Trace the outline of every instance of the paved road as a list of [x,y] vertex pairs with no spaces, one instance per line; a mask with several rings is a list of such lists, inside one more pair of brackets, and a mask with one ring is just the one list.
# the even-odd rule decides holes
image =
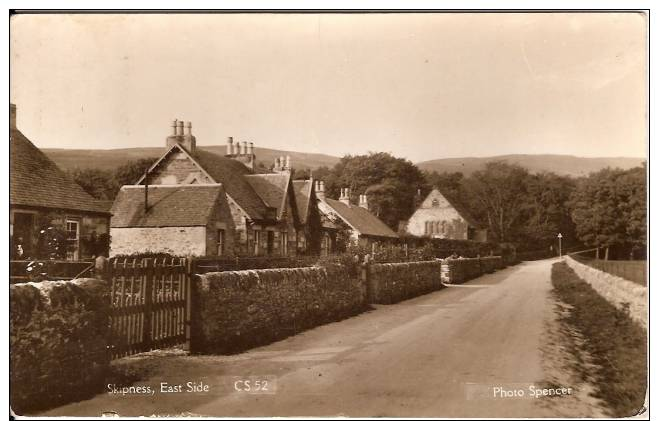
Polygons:
[[[311,416],[516,417],[548,417],[566,414],[556,410],[560,398],[551,399],[556,404],[547,404],[548,399],[501,398],[489,399],[494,386],[523,388],[528,395],[528,385],[541,385],[549,378],[543,363],[543,339],[548,315],[553,311],[550,277],[551,260],[525,263],[455,286],[394,305],[378,306],[373,310],[350,319],[316,328],[285,340],[238,355],[193,357],[176,356],[150,357],[155,373],[140,383],[159,390],[158,383],[183,384],[188,381],[203,381],[211,387],[208,393],[156,393],[152,396],[125,396],[99,395],[93,399],[57,408],[42,415],[78,415],[97,416],[103,411],[115,411],[121,415],[182,414],[221,416]],[[235,391],[235,380],[246,380],[266,379],[271,395]],[[487,395],[477,394],[484,389]]]

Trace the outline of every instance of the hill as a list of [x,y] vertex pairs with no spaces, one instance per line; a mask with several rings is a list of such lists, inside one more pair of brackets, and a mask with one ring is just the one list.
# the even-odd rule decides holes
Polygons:
[[[100,150],[76,149],[43,149],[44,153],[56,162],[59,167],[65,170],[71,170],[75,168],[96,168],[104,170],[112,170],[129,161],[144,158],[157,158],[163,154],[165,148],[157,147],[135,148]],[[339,158],[324,154],[304,153],[254,147],[258,165],[260,161],[267,167],[272,165],[276,157],[290,155],[293,167],[300,169],[317,168],[323,166],[331,167],[338,162]],[[221,145],[200,147],[214,153],[224,154],[227,146]]]
[[462,172],[465,176],[484,168],[487,162],[496,161],[503,161],[513,164],[518,164],[533,173],[546,171],[555,173],[560,175],[581,176],[600,170],[607,167],[626,169],[638,166],[646,159],[640,158],[621,157],[603,158],[590,158],[567,155],[522,155],[515,154],[491,157],[465,158],[449,158],[424,161],[416,164],[422,170],[442,172]]
[[[617,157],[609,158],[589,158],[566,155],[531,155],[513,154],[490,157],[445,158],[420,162],[416,164],[422,170],[442,172],[460,172],[467,175],[484,168],[486,163],[492,161],[504,161],[520,165],[532,172],[550,171],[561,175],[582,176],[609,166],[627,169],[640,165],[644,158]],[[134,148],[101,150],[81,149],[42,149],[61,169],[70,170],[76,168],[96,168],[106,170],[112,170],[128,161],[143,158],[153,158],[161,156],[165,148],[158,147]],[[278,150],[254,147],[257,161],[270,168],[276,157],[289,155],[294,167],[300,169],[313,169],[323,166],[333,167],[340,158],[331,155]],[[214,146],[200,146],[205,150],[224,155],[225,145]]]

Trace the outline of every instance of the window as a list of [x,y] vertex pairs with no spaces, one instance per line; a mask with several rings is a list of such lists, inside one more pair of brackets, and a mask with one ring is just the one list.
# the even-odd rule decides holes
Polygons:
[[280,238],[281,240],[281,255],[283,256],[287,256],[288,254],[288,233],[286,232],[281,232]]
[[257,256],[261,253],[259,253],[261,240],[261,231],[255,230],[254,231],[254,248],[253,253],[256,257]]
[[68,243],[67,256],[67,260],[79,260],[79,236],[80,232],[79,221],[67,219],[66,221],[67,243]]
[[225,232],[223,229],[219,229],[218,231],[217,229],[217,255],[220,256],[224,255],[225,249]]
[[433,207],[437,207],[439,206],[439,202],[438,199],[433,199],[431,203],[432,208]]

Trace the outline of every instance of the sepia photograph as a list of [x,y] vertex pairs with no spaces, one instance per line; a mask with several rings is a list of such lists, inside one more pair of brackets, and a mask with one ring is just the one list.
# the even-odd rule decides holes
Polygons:
[[649,198],[650,10],[138,10],[86,11],[9,10],[9,205],[9,401],[11,417],[295,418],[649,418]]

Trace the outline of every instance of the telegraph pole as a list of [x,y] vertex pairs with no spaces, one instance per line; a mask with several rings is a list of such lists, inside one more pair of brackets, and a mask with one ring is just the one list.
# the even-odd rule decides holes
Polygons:
[[563,256],[562,255],[562,250],[561,245],[562,247],[561,241],[562,243],[562,237],[563,237],[561,233],[558,233],[557,237],[558,239],[558,243],[559,257]]

